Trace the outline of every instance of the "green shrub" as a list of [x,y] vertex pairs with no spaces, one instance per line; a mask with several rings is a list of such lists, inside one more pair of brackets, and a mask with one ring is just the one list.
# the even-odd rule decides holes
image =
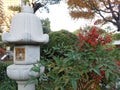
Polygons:
[[7,66],[11,64],[11,62],[9,63],[4,62],[0,62],[0,90],[16,90],[17,86],[16,82],[13,80],[9,79],[9,78],[6,73],[6,70]]
[[[65,44],[57,46],[57,45],[52,46],[53,50],[54,50],[53,53],[50,51],[50,47],[48,50],[43,50],[47,53],[49,53],[50,54],[43,59],[42,58],[40,64],[46,67],[45,73],[41,74],[40,75],[39,79],[38,88],[37,90],[106,90],[106,85],[108,85],[110,86],[110,90],[115,86],[115,83],[120,74],[118,71],[118,67],[115,62],[114,60],[116,57],[116,52],[114,47],[110,44],[112,37],[108,34],[106,33],[105,37],[107,38],[102,37],[101,33],[96,31],[96,28],[91,29],[91,31],[86,33],[86,35],[82,34],[79,34],[79,43],[74,47],[75,49],[69,47],[69,45]],[[65,52],[60,53],[63,47],[65,51],[68,51],[64,53]],[[34,71],[36,71],[36,68],[40,69],[38,68],[40,67],[35,67]],[[52,58],[47,58],[50,56]],[[49,59],[46,61],[44,60]],[[58,33],[57,37],[59,35]],[[99,85],[101,84],[102,86]],[[61,53],[61,57],[60,55]]]
[[120,40],[120,33],[117,33],[113,35],[114,40]]
[[[54,64],[55,60],[54,61],[55,57],[56,57],[60,58],[59,57],[64,59],[66,56],[66,54],[72,51],[73,47],[76,43],[78,41],[78,37],[72,33],[69,32],[64,30],[60,30],[62,31],[50,32],[49,34],[50,40],[48,44],[44,46],[41,47],[41,61],[49,62],[49,61]],[[45,89],[44,86],[47,85],[49,86],[47,87],[51,86],[47,83],[49,82],[41,83],[41,78],[47,79],[46,78],[45,74],[43,75],[41,75],[43,76],[39,78],[39,82],[36,88],[36,90],[53,90],[52,88],[50,89]],[[44,71],[47,73],[50,71],[47,69]],[[62,60],[61,58],[60,62]]]
[[17,86],[16,82],[12,80],[7,78],[7,79],[2,82],[0,82],[0,90],[17,90]]
[[41,47],[41,58],[44,58],[44,60],[48,59],[52,59],[53,55],[54,56],[64,57],[64,54],[70,51],[68,49],[72,48],[78,39],[79,38],[75,35],[67,31],[63,30],[60,31],[52,32],[49,33],[50,40],[48,44]]
[[65,46],[74,45],[76,43],[77,37],[77,36],[70,32],[65,30],[60,30],[62,31],[50,32],[49,34],[50,40],[48,44],[46,44],[50,47],[56,46],[56,45],[60,44],[64,44]]
[[115,53],[114,51],[115,55],[115,59],[116,61],[120,61],[120,48],[116,48]]
[[2,82],[7,78],[6,69],[9,64],[5,63],[6,62],[1,62],[0,65],[0,82]]

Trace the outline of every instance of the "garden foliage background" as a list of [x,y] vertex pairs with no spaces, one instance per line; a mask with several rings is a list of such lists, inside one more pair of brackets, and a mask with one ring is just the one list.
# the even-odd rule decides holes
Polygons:
[[[119,36],[116,35],[116,36],[103,31],[100,29],[95,27],[91,27],[84,30],[80,30],[81,33],[79,33],[76,35],[72,33],[65,30],[58,31],[49,33],[50,38],[50,42],[47,44],[43,46],[41,46],[41,59],[39,63],[39,66],[44,65],[46,68],[44,73],[39,75],[37,79],[33,77],[28,81],[28,84],[34,82],[36,83],[36,90],[106,90],[106,86],[109,85],[111,89],[110,90],[115,88],[115,83],[119,75],[118,69],[119,69],[118,65],[115,63],[120,60],[120,50],[114,47],[112,40],[113,39]],[[9,79],[6,74],[6,67],[13,63],[0,62],[0,90],[16,90],[17,86],[14,80]],[[31,69],[34,71],[39,73],[40,69],[38,66],[34,66],[35,67]]]

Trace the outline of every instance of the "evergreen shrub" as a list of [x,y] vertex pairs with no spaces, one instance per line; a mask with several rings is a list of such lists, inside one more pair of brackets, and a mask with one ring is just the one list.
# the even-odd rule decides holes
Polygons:
[[117,33],[113,35],[114,40],[120,40],[120,33]]
[[61,30],[61,31],[50,32],[49,35],[50,40],[48,44],[41,47],[41,58],[52,59],[53,55],[54,56],[64,57],[64,54],[70,51],[68,49],[72,48],[78,39],[78,36],[77,36],[70,32],[65,30]]
[[62,31],[50,32],[49,34],[50,40],[48,44],[46,44],[50,47],[56,46],[56,45],[60,44],[64,44],[65,46],[69,46],[75,44],[77,39],[77,36],[70,32],[65,30],[60,30]]
[[8,68],[6,67],[12,63],[10,62],[11,63],[7,62],[0,62],[0,90],[16,90],[17,86],[16,82],[15,81],[10,79],[7,75],[6,69]]
[[3,62],[0,62],[0,82],[2,82],[6,79],[4,78],[7,78],[6,71],[7,66],[9,65]]

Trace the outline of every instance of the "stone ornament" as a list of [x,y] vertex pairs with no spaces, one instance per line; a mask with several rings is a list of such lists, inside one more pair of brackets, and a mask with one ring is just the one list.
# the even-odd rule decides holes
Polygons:
[[49,41],[49,37],[48,34],[43,34],[43,31],[41,22],[39,18],[34,14],[33,15],[33,10],[30,6],[26,5],[28,6],[24,6],[22,12],[18,14],[13,17],[10,29],[10,32],[4,32],[2,35],[2,39],[3,43],[11,43],[15,45],[14,48],[14,64],[8,66],[7,69],[7,73],[8,77],[14,80],[18,83],[18,90],[35,90],[35,83],[29,84],[26,86],[25,86],[31,75],[37,77],[42,73],[44,72],[45,68],[46,67],[42,66],[40,68],[40,74],[39,72],[35,72],[31,70],[33,67],[33,65],[38,65],[38,63],[40,59],[40,46],[41,44],[45,44]]
[[39,18],[34,14],[33,15],[33,10],[30,6],[26,5],[28,6],[24,6],[22,12],[18,14],[13,17],[10,29],[10,32],[4,32],[2,36],[2,39],[4,43],[8,43],[21,44],[36,44],[47,43],[49,41],[49,37],[48,34],[43,34],[43,32],[41,22]]

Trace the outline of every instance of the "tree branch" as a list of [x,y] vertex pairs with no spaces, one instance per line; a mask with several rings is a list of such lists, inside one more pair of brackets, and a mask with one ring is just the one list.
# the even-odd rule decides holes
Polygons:
[[105,22],[110,22],[117,26],[117,23],[111,20],[107,19],[102,15],[100,11],[95,11],[96,14],[100,15]]
[[114,11],[112,7],[111,2],[112,1],[108,0],[108,3],[112,16],[115,20],[116,22],[118,19],[118,18],[114,13]]

